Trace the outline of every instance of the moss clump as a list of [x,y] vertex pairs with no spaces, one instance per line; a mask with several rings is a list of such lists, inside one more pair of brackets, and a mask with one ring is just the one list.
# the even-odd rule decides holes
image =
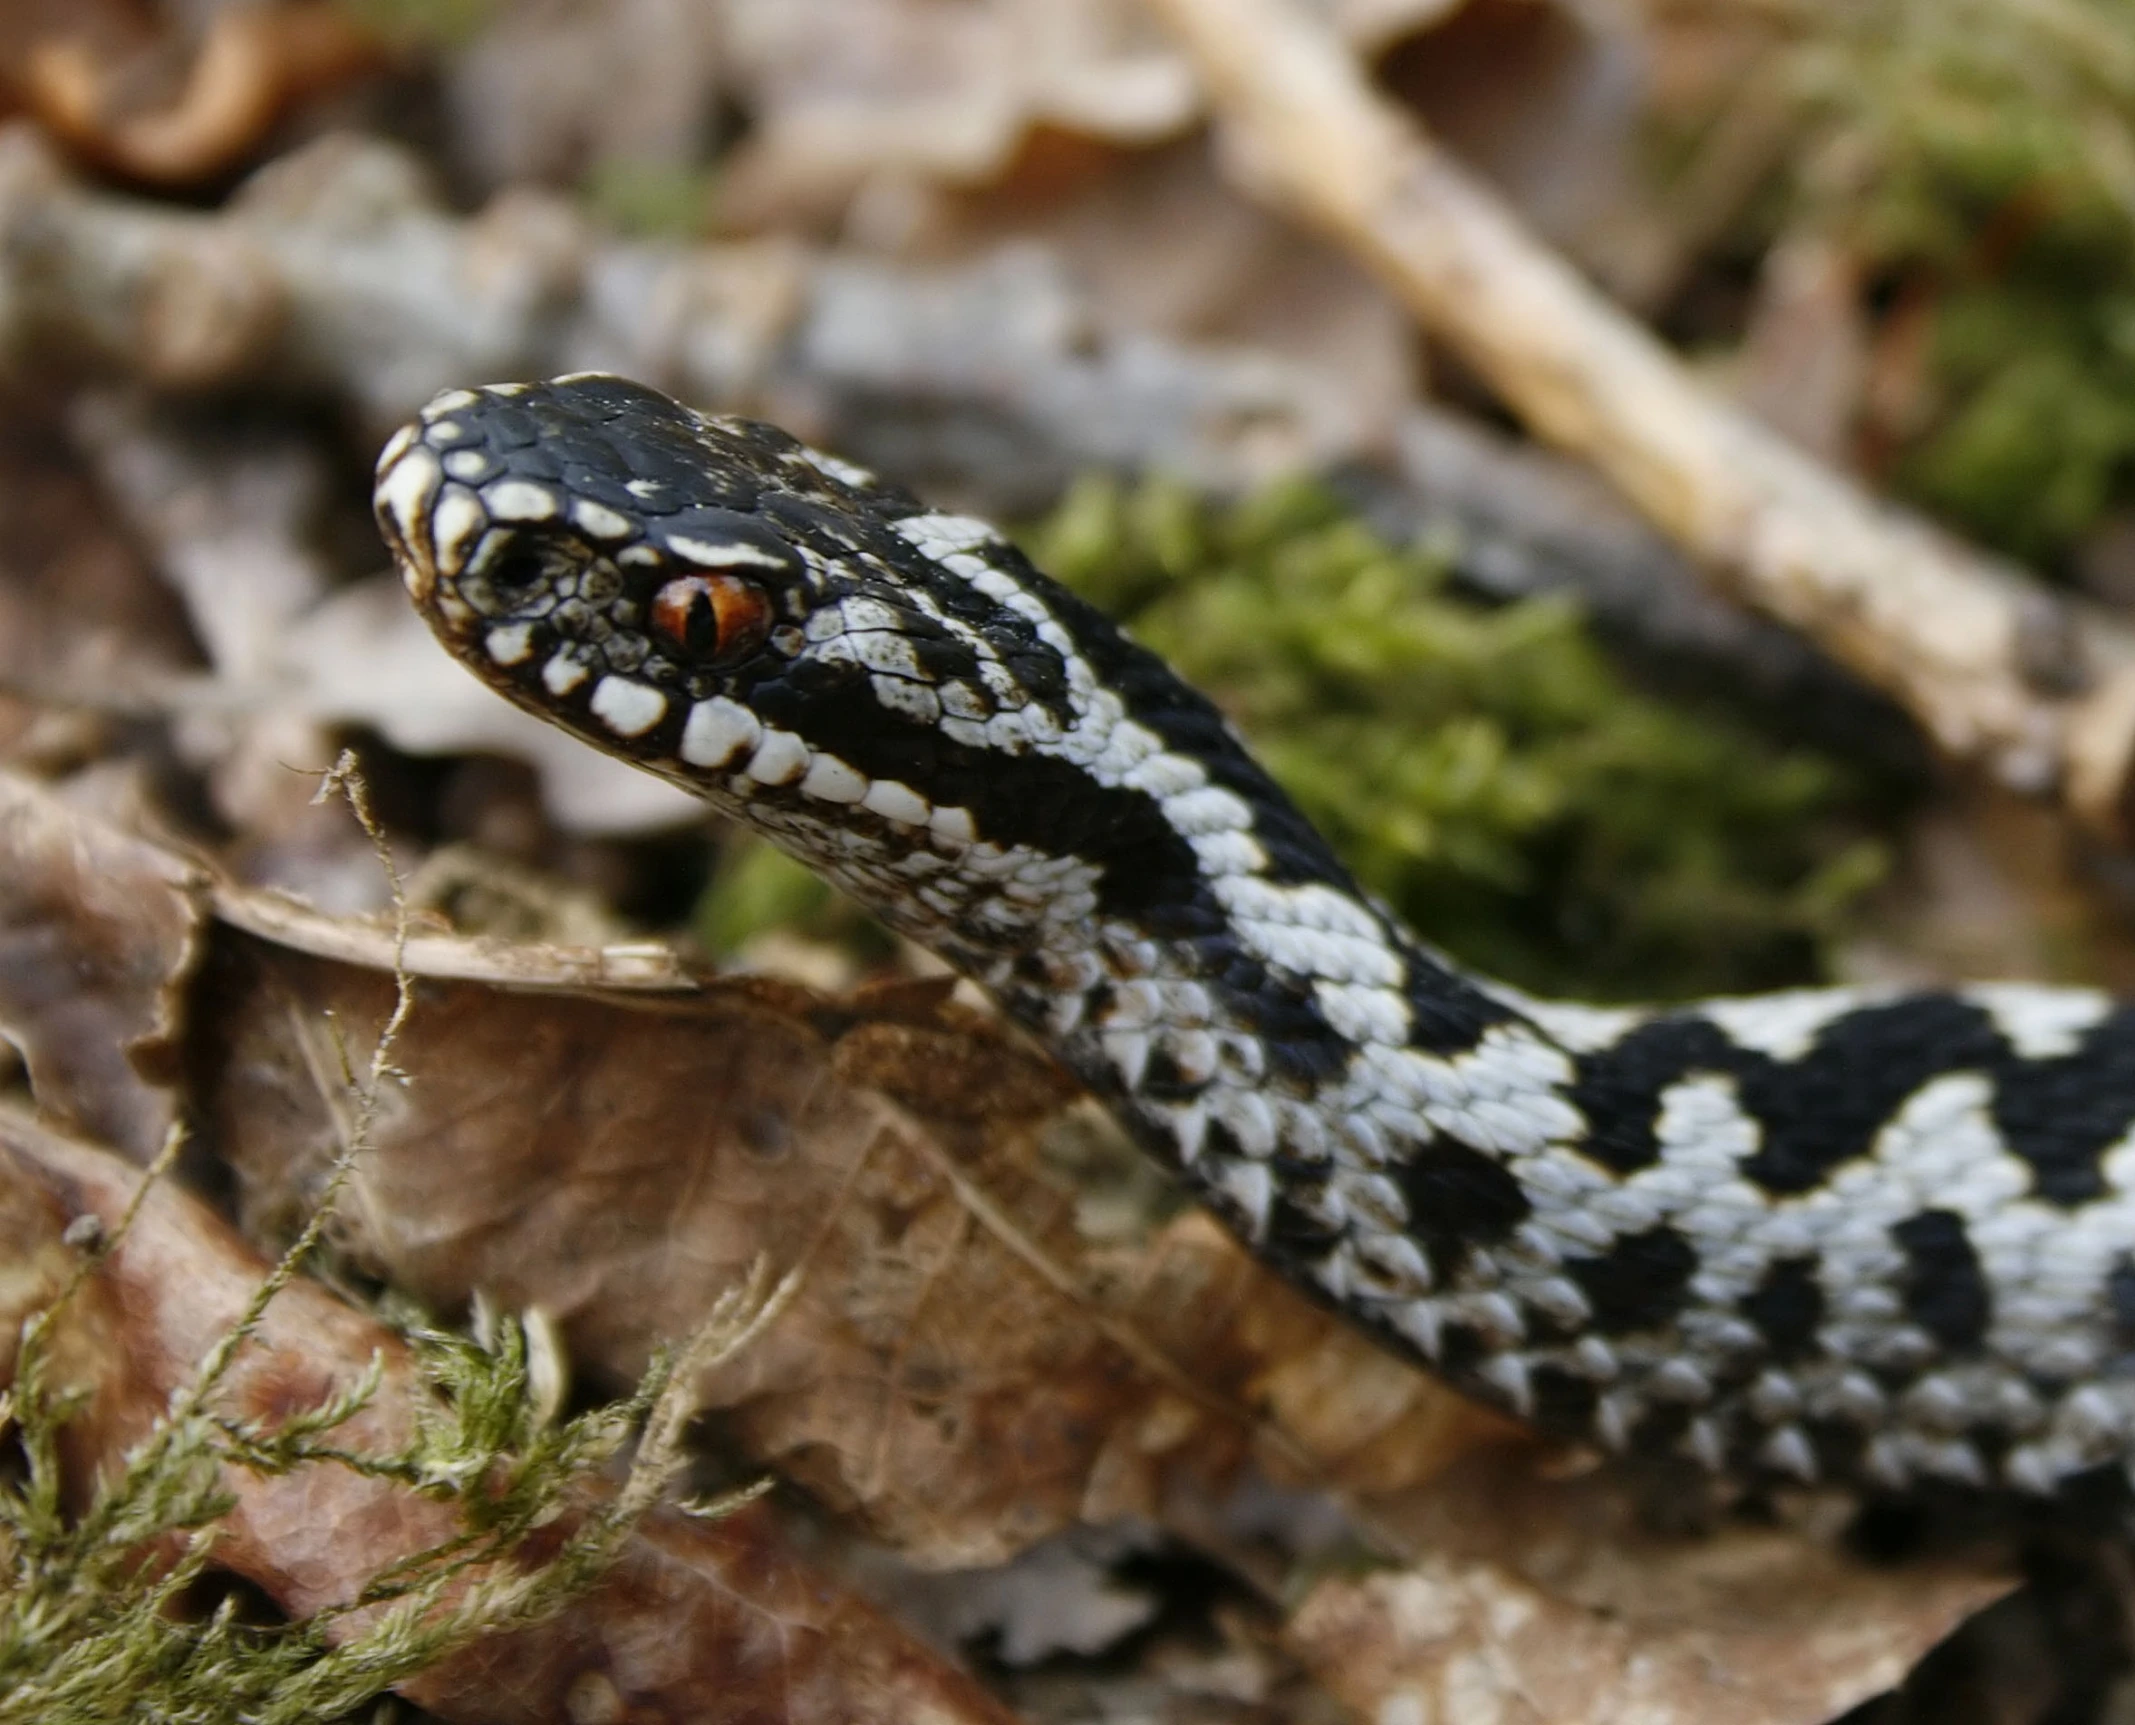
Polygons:
[[[2043,6],[2000,0],[1819,0],[1787,11],[1786,86],[1799,104],[1781,220],[1836,233],[1891,292],[1893,313],[1926,320],[1923,366],[1908,381],[1900,358],[1880,386],[1912,400],[1888,410],[1885,439],[1896,438],[1891,482],[1986,542],[2052,565],[2109,510],[2135,503],[2135,106],[2135,0],[2055,0]],[[1912,337],[1898,327],[1891,356]]]
[[1814,978],[1820,944],[1881,866],[1882,850],[1844,818],[1854,787],[1838,764],[1798,751],[1780,751],[1720,717],[1665,705],[1629,689],[1589,638],[1575,609],[1556,601],[1489,608],[1449,594],[1438,559],[1387,545],[1311,484],[1281,485],[1228,510],[1202,506],[1178,488],[1154,482],[1133,491],[1090,479],[1031,538],[1041,564],[1122,619],[1136,636],[1221,699],[1268,765],[1362,878],[1425,935],[1463,960],[1530,987],[1628,999],[1756,988]]
[[[143,1718],[301,1725],[351,1716],[453,1648],[552,1611],[599,1574],[650,1497],[639,1491],[599,1509],[588,1493],[671,1385],[670,1363],[659,1361],[631,1400],[557,1423],[531,1372],[523,1331],[510,1321],[490,1323],[488,1342],[431,1330],[411,1334],[417,1364],[442,1398],[405,1447],[385,1455],[350,1451],[335,1436],[376,1394],[377,1369],[328,1405],[266,1425],[241,1425],[211,1411],[209,1392],[230,1354],[225,1351],[78,1517],[65,1513],[60,1488],[60,1440],[74,1403],[55,1380],[43,1320],[32,1320],[1,1415],[12,1425],[21,1460],[18,1476],[0,1485],[0,1721],[63,1725],[114,1725]],[[464,1535],[380,1574],[350,1607],[286,1625],[252,1622],[211,1574],[217,1524],[233,1505],[226,1469],[271,1476],[322,1463],[390,1481],[460,1506]],[[510,1558],[563,1513],[576,1512],[576,1527],[535,1568],[469,1571]],[[376,1611],[352,1634],[344,1626],[350,1610]]]
[[[1371,888],[1456,957],[1529,987],[1600,997],[1642,998],[1752,989],[1816,979],[1821,945],[1861,890],[1880,875],[1883,853],[1857,820],[1858,789],[1837,763],[1772,747],[1725,719],[1668,706],[1628,689],[1566,604],[1538,602],[1493,609],[1449,594],[1435,558],[1386,545],[1315,486],[1281,485],[1230,509],[1211,507],[1163,481],[1131,489],[1090,478],[1027,538],[1038,563],[1111,613],[1226,706],[1269,766]],[[801,926],[836,937],[824,891],[784,857],[756,847],[712,889],[701,923],[727,951],[762,926]]]
[[2079,268],[2056,269],[2048,246],[2036,245],[1998,281],[1964,281],[1949,290],[1935,312],[1933,354],[1939,400],[1925,432],[1903,455],[1893,476],[1897,485],[1983,541],[2052,567],[2110,510],[2135,502],[2135,294],[2121,287],[2085,293]]

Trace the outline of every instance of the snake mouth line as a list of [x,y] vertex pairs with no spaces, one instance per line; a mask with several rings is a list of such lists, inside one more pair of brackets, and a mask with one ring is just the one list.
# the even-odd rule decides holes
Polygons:
[[382,451],[377,464],[374,493],[374,513],[382,535],[393,556],[408,594],[418,607],[428,610],[438,589],[429,511],[444,480],[443,469],[437,455],[421,442],[419,422],[402,427]]

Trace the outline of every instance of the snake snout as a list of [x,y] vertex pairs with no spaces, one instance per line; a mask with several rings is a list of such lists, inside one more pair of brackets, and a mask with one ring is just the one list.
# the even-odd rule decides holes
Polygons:
[[420,441],[420,424],[410,423],[397,432],[381,453],[376,470],[373,513],[413,602],[427,610],[434,594],[437,574],[433,559],[435,541],[430,522],[430,511],[443,482],[443,471],[437,456]]

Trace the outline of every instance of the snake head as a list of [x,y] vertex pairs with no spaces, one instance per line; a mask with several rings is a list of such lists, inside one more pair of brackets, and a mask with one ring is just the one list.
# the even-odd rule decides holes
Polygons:
[[808,650],[807,617],[830,595],[821,564],[779,525],[808,491],[836,483],[785,433],[740,421],[713,421],[626,379],[590,375],[444,392],[392,439],[379,460],[374,506],[413,600],[454,655],[511,698],[649,763],[692,753],[682,732],[694,704],[790,667]]
[[[452,654],[511,700],[764,825],[780,809],[856,829],[911,828],[953,847],[990,824],[1004,837],[1068,849],[1109,819],[1084,776],[1046,759],[1063,740],[1119,713],[1090,707],[1096,680],[1084,647],[1137,655],[1097,616],[1035,571],[987,524],[929,511],[907,493],[764,424],[701,413],[619,377],[584,375],[444,392],[390,440],[378,463],[375,512],[413,600]],[[998,772],[1001,756],[1024,757],[1017,773]]]
[[932,594],[943,573],[894,523],[924,513],[910,496],[763,423],[705,415],[626,379],[586,373],[534,384],[504,384],[442,393],[388,443],[379,460],[374,498],[378,521],[416,605],[453,655],[515,702],[726,804],[734,783],[720,769],[755,763],[744,794],[771,800],[841,742],[880,735],[882,720],[939,722],[940,673],[969,684],[960,700],[982,717],[1023,693],[988,684],[975,661],[1027,643],[1028,623],[997,606],[964,632],[964,653],[943,650],[952,632]]

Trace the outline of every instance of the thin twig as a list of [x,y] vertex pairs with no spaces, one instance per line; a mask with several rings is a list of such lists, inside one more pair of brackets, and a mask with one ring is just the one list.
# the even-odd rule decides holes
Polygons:
[[1540,436],[1593,462],[1645,514],[1737,596],[1810,635],[1825,651],[1906,707],[1944,750],[2026,790],[2057,790],[2094,827],[2125,837],[2135,745],[2135,639],[2100,617],[2073,628],[2069,612],[2013,569],[1876,500],[1704,390],[1655,336],[1608,301],[1404,114],[1372,91],[1332,28],[1299,0],[1150,0],[1194,59],[1222,121],[1236,173],[1249,187],[1330,235],[1389,285],[1427,328],[1471,363]]

